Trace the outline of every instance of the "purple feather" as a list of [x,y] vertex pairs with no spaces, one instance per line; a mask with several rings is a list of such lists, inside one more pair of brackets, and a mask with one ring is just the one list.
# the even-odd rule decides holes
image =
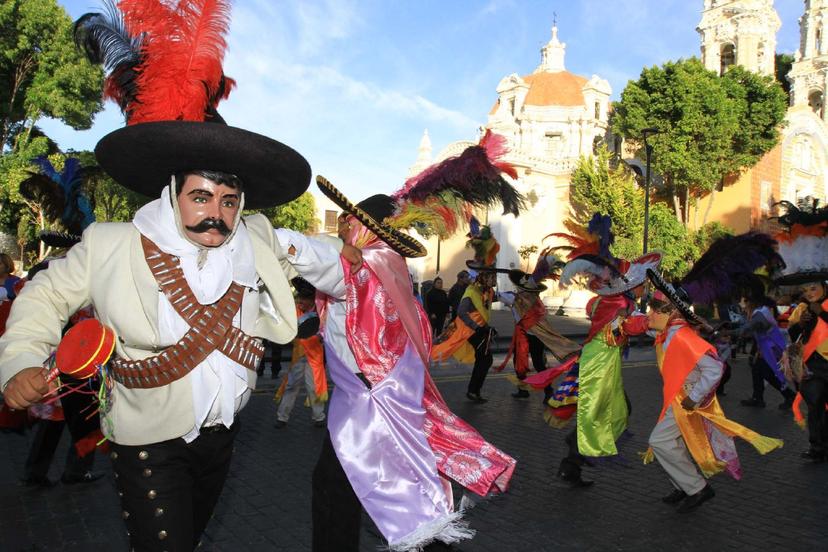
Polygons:
[[470,228],[469,235],[472,237],[478,237],[480,234],[480,223],[476,217],[472,216],[469,222],[469,230]]
[[610,215],[602,215],[596,212],[588,224],[587,232],[599,236],[599,255],[606,258],[613,258],[610,252],[610,247],[614,242],[614,235],[611,230],[612,222]]
[[450,193],[476,207],[489,207],[502,202],[504,214],[509,213],[517,216],[524,207],[524,198],[501,176],[501,170],[490,161],[484,148],[480,146],[470,146],[458,156],[449,158],[426,169],[417,175],[407,180],[404,187],[392,196],[399,202],[422,202],[441,193]]
[[767,234],[756,232],[749,232],[736,236],[728,236],[720,238],[713,242],[708,249],[694,264],[693,268],[681,281],[680,285],[694,303],[708,304],[731,297],[737,292],[740,284],[746,276],[752,274],[759,268],[777,263],[785,265],[775,249],[776,241]]

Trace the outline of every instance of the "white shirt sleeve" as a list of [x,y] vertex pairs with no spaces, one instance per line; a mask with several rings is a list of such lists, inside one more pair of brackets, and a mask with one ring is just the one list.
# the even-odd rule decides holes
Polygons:
[[[275,229],[274,231],[287,260],[301,276],[320,291],[337,299],[343,299],[345,295],[344,273],[340,259],[339,250],[328,240],[324,241],[310,238],[298,232],[285,229]],[[294,247],[294,255],[289,254],[290,247]]]
[[710,394],[713,389],[720,380],[723,373],[723,367],[721,362],[706,354],[701,357],[694,369],[699,371],[699,378],[693,386],[688,395],[691,400],[697,404]]

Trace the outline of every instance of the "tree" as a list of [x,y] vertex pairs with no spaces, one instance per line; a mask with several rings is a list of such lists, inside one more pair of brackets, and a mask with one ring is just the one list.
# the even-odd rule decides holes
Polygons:
[[775,53],[775,77],[777,81],[786,93],[790,101],[791,83],[787,80],[787,76],[791,69],[795,59],[792,54],[784,53]]
[[[138,209],[152,199],[132,191],[122,186],[115,181],[101,169],[95,171],[91,171],[85,186],[87,194],[92,198],[95,206],[95,214],[97,222],[124,222],[131,221]],[[97,168],[98,166],[94,153],[90,151],[70,152],[70,154],[79,158],[83,167],[88,168]]]
[[316,211],[314,198],[309,192],[305,192],[296,199],[288,203],[259,211],[269,219],[275,228],[286,228],[305,233],[312,233],[318,230],[318,222],[316,218]]
[[641,254],[643,231],[644,194],[637,185],[633,174],[625,164],[615,165],[608,150],[602,146],[598,151],[596,157],[581,157],[570,181],[570,195],[575,220],[585,226],[595,212],[611,216],[613,223],[613,231],[616,237],[613,253],[619,257],[630,258]]
[[538,252],[538,245],[525,245],[518,248],[518,253],[519,257],[523,260],[525,265],[524,272],[529,272],[529,265],[531,256]]
[[[586,226],[594,213],[608,214],[613,220],[613,231],[616,238],[611,250],[615,256],[627,259],[632,259],[642,254],[644,215],[644,194],[626,165],[613,166],[611,154],[604,148],[600,148],[596,157],[582,157],[571,177],[570,195],[576,222]],[[678,221],[669,207],[662,202],[654,202],[650,209],[649,234],[650,249],[661,251],[663,255],[661,270],[670,278],[676,278],[686,273],[695,259],[717,238],[733,232],[719,223],[711,223],[692,233]]]
[[0,5],[0,105],[0,148],[11,146],[10,139],[15,131],[28,133],[40,117],[46,116],[58,119],[75,129],[86,129],[91,126],[93,115],[102,108],[101,91],[103,74],[100,68],[92,65],[75,47],[72,35],[72,21],[66,11],[53,0],[4,0]]
[[787,100],[783,89],[773,78],[754,74],[738,66],[731,68],[721,77],[705,68],[698,59],[693,58],[644,69],[638,81],[630,82],[622,93],[621,102],[616,102],[613,120],[613,131],[626,137],[638,150],[639,155],[643,153],[642,129],[656,127],[660,133],[648,139],[653,148],[653,169],[662,176],[677,219],[687,225],[690,219],[690,210],[702,196],[713,193],[726,176],[733,175],[755,163],[779,142],[779,132],[787,107]]

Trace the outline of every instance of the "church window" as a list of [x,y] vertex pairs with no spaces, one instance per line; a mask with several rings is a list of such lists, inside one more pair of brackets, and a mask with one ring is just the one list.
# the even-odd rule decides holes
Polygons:
[[511,98],[509,101],[511,115],[515,116],[515,107],[516,101],[515,103],[515,98]]
[[822,90],[814,90],[809,94],[808,99],[808,103],[812,110],[821,118],[823,118],[824,110],[824,98]]
[[816,29],[815,36],[815,55],[819,55],[822,53],[823,39],[822,26]]
[[324,228],[326,233],[333,233],[337,232],[337,225],[338,215],[337,211],[333,210],[325,210]]
[[601,118],[601,106],[600,102],[596,101],[594,104],[594,118],[600,120]]
[[545,134],[546,140],[547,153],[552,156],[557,156],[561,152],[563,144],[563,138],[561,132],[549,132]]
[[621,154],[622,143],[622,139],[621,136],[615,136],[614,139],[614,152],[619,155]]
[[721,46],[720,55],[720,74],[724,74],[728,68],[735,64],[736,60],[735,46],[732,44],[725,44]]

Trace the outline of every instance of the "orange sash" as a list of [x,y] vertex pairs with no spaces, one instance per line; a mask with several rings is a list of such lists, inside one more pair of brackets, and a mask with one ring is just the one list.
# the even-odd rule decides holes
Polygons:
[[[715,348],[709,343],[703,339],[692,329],[688,326],[684,325],[673,335],[666,350],[662,350],[663,358],[660,364],[663,380],[663,407],[659,417],[659,422],[664,416],[667,409],[681,390],[688,375],[698,363],[702,356],[710,352],[715,352]],[[668,327],[657,337],[657,348],[661,349],[666,338]]]
[[[816,325],[810,336],[810,339],[805,344],[803,348],[803,362],[807,361],[810,356],[815,352],[821,343],[828,339],[828,323],[818,317]],[[823,310],[828,310],[828,298],[822,304]]]

